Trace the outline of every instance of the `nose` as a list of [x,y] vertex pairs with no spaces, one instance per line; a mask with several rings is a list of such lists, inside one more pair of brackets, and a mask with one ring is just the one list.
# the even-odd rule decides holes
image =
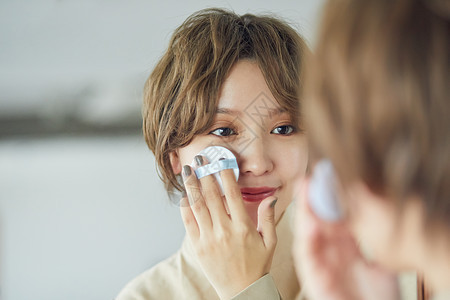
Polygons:
[[250,143],[244,150],[239,153],[238,158],[240,173],[244,175],[248,175],[259,176],[263,175],[272,171],[274,166],[269,147],[264,142],[262,138],[257,138]]

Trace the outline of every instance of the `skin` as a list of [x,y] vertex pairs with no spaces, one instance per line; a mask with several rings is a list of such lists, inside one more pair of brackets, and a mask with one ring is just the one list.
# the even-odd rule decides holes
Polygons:
[[[296,228],[293,250],[293,254],[299,278],[304,278],[303,285],[310,300],[351,300],[355,299],[374,300],[378,299],[393,300],[400,299],[399,287],[394,273],[386,270],[378,265],[366,260],[351,230],[353,224],[347,219],[332,223],[321,220],[314,214],[309,205],[308,192],[309,180],[302,180],[299,185],[299,197],[297,205]],[[358,197],[359,203],[349,214],[360,212],[360,207],[366,205],[362,199]],[[377,211],[369,214],[379,217],[380,207],[371,207]],[[388,226],[381,225],[381,235]],[[372,250],[373,245],[368,240],[366,245]],[[383,223],[383,218],[372,224]],[[366,233],[367,228],[361,230]],[[357,218],[364,218],[366,215]]]
[[[292,200],[295,181],[305,173],[307,160],[306,138],[293,124],[287,112],[279,112],[279,106],[271,93],[259,68],[255,63],[245,60],[236,63],[222,86],[218,102],[218,112],[215,117],[214,123],[206,133],[195,137],[189,145],[170,154],[174,174],[182,172],[188,197],[182,200],[181,213],[188,237],[192,244],[203,271],[222,299],[229,299],[269,272],[277,239],[275,229],[276,224]],[[239,180],[236,184],[232,170],[225,170],[220,173],[224,185],[225,197],[220,196],[215,180],[212,175],[204,177],[199,180],[192,174],[197,165],[190,166],[198,152],[211,145],[225,146],[235,154],[240,170]],[[256,122],[246,111],[260,95],[264,95],[266,100],[270,102],[274,112],[262,118],[263,122]],[[274,194],[256,203],[243,200],[240,188],[263,187],[276,188]],[[252,140],[244,149],[242,141]]]
[[[170,155],[174,174],[180,174],[183,165],[191,165],[196,154],[205,148],[212,145],[224,146],[233,152],[237,159],[240,170],[238,183],[239,187],[253,187],[266,186],[278,188],[273,196],[278,198],[275,220],[278,221],[284,211],[291,202],[293,197],[294,181],[305,174],[307,163],[307,146],[306,136],[295,129],[290,135],[270,133],[274,131],[280,132],[294,126],[287,112],[263,118],[265,123],[263,128],[245,111],[262,92],[270,101],[272,106],[278,105],[266,83],[264,78],[258,66],[253,62],[244,60],[236,63],[223,85],[219,97],[218,108],[230,110],[229,113],[218,113],[212,126],[205,134],[196,136],[188,146],[179,149]],[[245,207],[253,222],[257,225],[257,204],[245,202]],[[219,128],[230,128],[237,134],[223,133],[229,136],[220,136]],[[241,149],[242,141],[253,138],[257,137],[243,150]]]
[[[449,267],[450,263],[448,230],[436,223],[432,229],[425,223],[425,212],[422,199],[408,196],[400,212],[395,205],[395,200],[372,192],[363,182],[354,182],[346,187],[344,202],[349,209],[344,220],[333,223],[322,221],[310,209],[308,197],[309,179],[301,180],[298,188],[300,196],[297,205],[296,231],[293,252],[299,278],[305,278],[304,286],[308,294],[308,299],[332,300],[339,299],[401,299],[396,274],[400,271],[417,270],[423,274],[434,292],[446,291],[450,286]],[[371,257],[370,261],[360,252],[360,247],[356,241],[361,241]]]

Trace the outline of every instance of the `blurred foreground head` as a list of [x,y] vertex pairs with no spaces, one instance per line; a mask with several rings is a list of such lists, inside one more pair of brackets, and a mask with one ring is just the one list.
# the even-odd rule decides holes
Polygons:
[[324,156],[331,159],[344,186],[356,180],[364,182],[372,192],[395,200],[400,210],[410,196],[418,197],[424,201],[427,219],[445,222],[450,228],[450,101],[449,96],[450,44],[449,1],[411,0],[334,0],[328,2],[325,9],[316,51],[316,56],[308,72],[306,119],[308,123],[313,153],[320,157]]

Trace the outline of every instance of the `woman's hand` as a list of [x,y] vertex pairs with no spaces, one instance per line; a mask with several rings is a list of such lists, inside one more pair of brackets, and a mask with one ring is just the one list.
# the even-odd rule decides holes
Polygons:
[[376,265],[371,264],[364,259],[355,240],[344,221],[336,223],[328,223],[319,219],[311,210],[307,200],[309,180],[304,180],[299,188],[299,197],[297,201],[296,230],[293,252],[298,276],[301,280],[302,285],[306,290],[308,299],[313,300],[394,300],[400,299],[399,288],[396,276]]
[[270,197],[265,199],[260,205],[258,211],[258,230],[251,220],[245,209],[240,189],[236,182],[233,170],[229,169],[220,172],[229,213],[228,214],[216,180],[212,174],[198,180],[190,166],[183,166],[183,175],[187,198],[183,198],[181,204],[181,213],[187,234],[193,246],[200,264],[206,276],[215,289],[221,299],[229,299],[237,294],[270,271],[271,263],[277,240],[275,228],[274,213],[275,197]]

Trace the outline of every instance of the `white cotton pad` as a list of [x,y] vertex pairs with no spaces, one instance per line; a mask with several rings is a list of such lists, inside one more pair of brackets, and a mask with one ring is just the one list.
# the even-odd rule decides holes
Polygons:
[[[229,150],[223,147],[219,146],[211,146],[206,148],[197,154],[205,157],[208,162],[208,164],[198,168],[194,171],[198,179],[213,174],[218,182],[222,195],[224,195],[222,181],[219,172],[226,169],[233,169],[237,181],[239,177],[239,169],[236,158],[233,153]],[[193,161],[192,166],[196,165]]]
[[336,192],[336,179],[333,166],[329,160],[323,159],[316,164],[314,169],[309,188],[309,203],[311,208],[318,217],[325,221],[334,222],[339,220],[343,217],[343,213],[339,204]]

